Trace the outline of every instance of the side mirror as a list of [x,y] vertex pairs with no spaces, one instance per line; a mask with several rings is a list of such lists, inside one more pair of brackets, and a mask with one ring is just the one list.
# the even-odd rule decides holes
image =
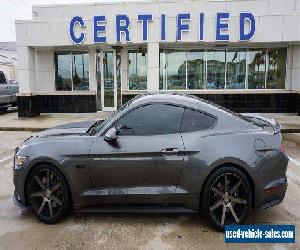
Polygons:
[[113,127],[109,129],[106,133],[104,139],[109,142],[115,142],[117,139],[117,132],[115,128]]

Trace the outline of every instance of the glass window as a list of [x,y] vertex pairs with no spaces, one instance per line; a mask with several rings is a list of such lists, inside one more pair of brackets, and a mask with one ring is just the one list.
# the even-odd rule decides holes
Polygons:
[[206,88],[209,89],[223,89],[225,85],[225,51],[208,51],[207,54],[207,79]]
[[89,59],[88,54],[80,53],[73,53],[72,56],[72,72],[73,86],[73,90],[89,90]]
[[72,81],[71,77],[72,73],[71,72],[72,68],[71,67],[72,63],[72,59],[70,54],[56,54],[55,58],[56,74],[56,90],[61,91],[59,90],[66,91],[71,91],[72,89]]
[[74,53],[69,52],[65,53],[55,53],[55,72],[56,90],[59,91],[85,90],[89,90],[89,58],[87,53],[82,53],[78,52]]
[[174,90],[181,90],[186,89],[186,52],[176,51],[172,51],[167,53],[167,89]]
[[204,89],[224,89],[226,83],[226,89],[266,89],[280,89],[285,88],[286,62],[287,52],[286,48],[276,49],[252,49],[248,50],[242,49],[214,50],[203,51],[199,50],[176,51],[174,50],[162,50],[160,53],[160,76],[159,89],[165,90]]
[[160,76],[159,89],[162,90],[166,90],[166,86],[167,78],[166,79],[167,66],[166,53],[165,51],[161,51],[160,54]]
[[204,88],[205,74],[205,62],[204,58],[205,52],[203,51],[188,51],[187,54],[187,82],[188,80],[187,87],[189,89],[202,89]]
[[246,67],[246,52],[244,51],[234,51],[230,50],[226,52],[226,88],[229,89],[244,89],[245,87]]
[[7,84],[6,78],[4,73],[1,71],[0,72],[0,84]]
[[268,49],[268,68],[267,79],[266,86],[267,84],[267,89],[281,89],[285,88],[285,84],[286,64],[286,53],[287,55],[286,49]]
[[163,104],[150,104],[133,110],[116,122],[115,126],[119,132],[120,135],[145,135],[166,134],[179,133],[183,114],[184,109],[176,106]]
[[185,109],[184,116],[182,124],[181,132],[189,132],[196,131],[205,130],[211,127],[212,127],[215,122],[215,118],[212,118],[214,117],[208,115],[201,112],[195,111],[189,109]]
[[104,53],[103,64],[103,68],[104,88],[104,106],[107,107],[114,107],[114,53],[112,52],[106,52]]
[[248,88],[251,89],[264,89],[265,87],[265,83],[266,63],[266,50],[252,50],[248,51],[248,62],[249,60],[248,68]]
[[132,90],[146,90],[147,88],[147,53],[143,52],[137,52],[129,51],[128,58],[129,56],[128,69],[128,75],[129,89]]

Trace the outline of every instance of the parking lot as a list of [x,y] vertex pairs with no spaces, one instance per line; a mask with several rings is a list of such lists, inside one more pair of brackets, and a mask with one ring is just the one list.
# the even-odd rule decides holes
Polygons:
[[251,249],[260,249],[262,246],[267,249],[300,249],[300,243],[300,208],[300,141],[292,134],[287,134],[284,141],[290,160],[287,174],[289,185],[286,197],[282,204],[267,210],[251,213],[248,223],[296,224],[296,244],[280,244],[276,245],[268,244],[261,245],[255,244],[242,245],[238,244],[224,244],[224,233],[217,232],[208,224],[203,216],[196,214],[192,215],[186,214],[137,214],[71,214],[59,224],[53,225],[46,225],[38,221],[29,209],[23,209],[15,207],[12,202],[12,194],[14,190],[12,178],[12,164],[14,149],[20,142],[30,136],[32,132],[8,132],[0,131],[0,249],[26,249],[30,248],[41,249],[61,248],[66,249],[80,248],[125,249],[232,249],[246,248]]

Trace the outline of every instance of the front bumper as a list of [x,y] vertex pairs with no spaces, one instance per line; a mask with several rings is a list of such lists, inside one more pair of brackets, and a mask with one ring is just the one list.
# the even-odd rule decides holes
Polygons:
[[27,167],[17,168],[14,167],[13,170],[13,181],[15,188],[14,194],[13,196],[14,198],[12,199],[17,199],[16,200],[17,205],[19,203],[24,206],[26,206],[25,187],[25,183],[27,171]]

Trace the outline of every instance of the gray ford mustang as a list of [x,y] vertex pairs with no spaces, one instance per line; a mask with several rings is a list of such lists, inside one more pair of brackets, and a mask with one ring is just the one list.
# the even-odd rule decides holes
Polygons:
[[14,202],[19,205],[30,206],[40,220],[49,224],[57,222],[72,208],[76,211],[89,212],[202,212],[216,228],[222,230],[226,224],[239,224],[244,222],[250,209],[264,209],[280,203],[284,198],[287,186],[286,174],[288,159],[281,142],[280,125],[274,120],[258,116],[237,114],[216,105],[192,96],[172,94],[148,94],[134,98],[105,120],[95,122],[73,123],[46,130],[24,141],[15,151],[14,170]]

